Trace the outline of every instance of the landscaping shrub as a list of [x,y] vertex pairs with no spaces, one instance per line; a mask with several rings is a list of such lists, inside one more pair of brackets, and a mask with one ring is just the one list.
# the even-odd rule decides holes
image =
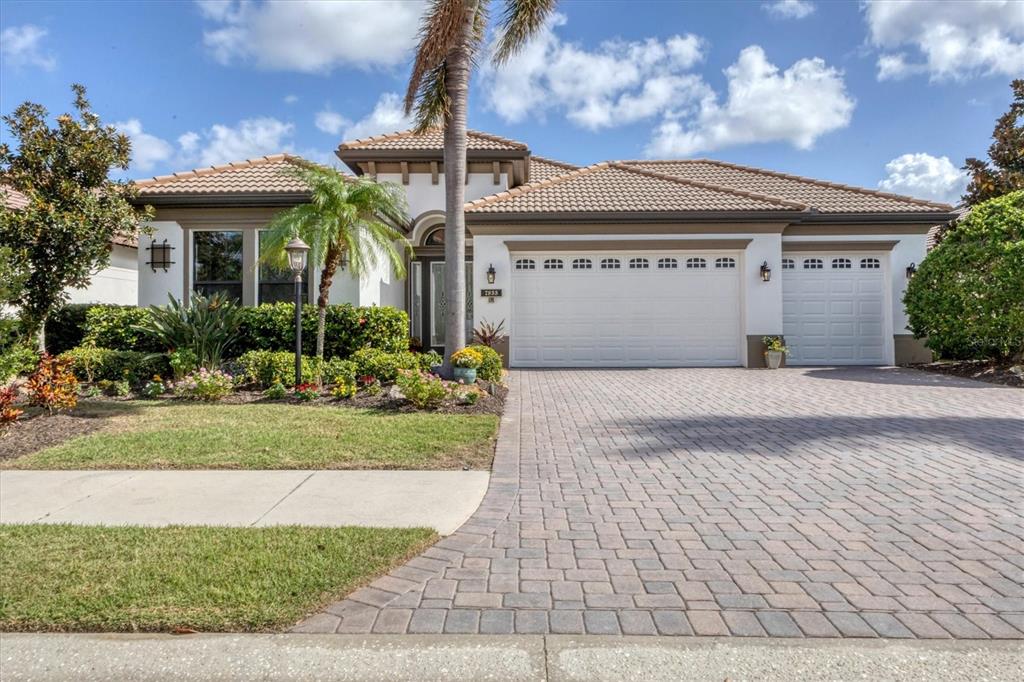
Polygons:
[[423,371],[430,372],[435,367],[437,367],[443,364],[443,357],[435,351],[431,350],[425,353],[415,353],[419,368]]
[[[294,387],[294,353],[285,351],[277,352],[265,351],[249,351],[238,358],[237,362],[241,372],[240,376],[244,383],[254,383],[262,387],[269,387],[278,382],[287,387]],[[335,383],[335,377],[346,376],[354,378],[355,372],[355,363],[337,358],[322,362],[316,357],[303,356],[302,367],[302,383],[314,383],[320,380],[330,383]]]
[[319,397],[320,393],[319,388],[315,383],[302,383],[295,387],[293,391],[296,398],[304,402],[308,402],[314,400]]
[[927,337],[927,346],[944,358],[957,359],[1001,359],[1021,355],[1024,350],[1024,216],[1024,191],[1017,191],[977,205],[947,233],[941,243],[927,255],[908,284],[904,300],[909,319],[909,328],[917,338]]
[[85,332],[83,343],[117,350],[147,352],[161,352],[168,349],[149,335],[142,329],[151,321],[152,314],[150,309],[131,306],[101,305],[93,305],[85,312]]
[[105,395],[111,397],[124,397],[129,395],[131,387],[128,381],[124,380],[112,380],[107,379],[97,382],[97,388]]
[[288,396],[287,388],[280,382],[275,382],[275,383],[263,391],[263,397],[273,400],[282,400]]
[[142,385],[155,375],[170,375],[170,368],[166,356],[132,351],[123,351],[91,346],[82,346],[63,353],[60,357],[69,361],[71,370],[78,379],[90,383],[103,380],[116,381],[125,380],[134,386]]
[[502,360],[500,354],[491,347],[480,344],[469,346],[469,349],[475,351],[481,355],[482,360],[477,372],[478,377],[483,380],[493,382],[500,382],[502,377]]
[[173,387],[175,394],[179,397],[210,402],[218,401],[232,393],[234,386],[234,379],[230,374],[217,370],[210,371],[205,368],[201,368],[196,372],[189,374],[180,381],[175,383]]
[[16,391],[11,387],[0,388],[0,434],[24,412],[14,407],[14,403],[16,399],[17,395]]
[[30,395],[29,404],[42,407],[52,414],[55,411],[74,408],[77,404],[78,382],[70,367],[71,363],[68,359],[54,356],[44,353],[40,359],[38,367],[27,382],[26,387]]
[[396,381],[396,384],[403,395],[419,409],[425,409],[438,406],[448,394],[448,389],[440,378],[427,372],[403,369],[399,371]]
[[355,352],[350,359],[356,364],[356,371],[359,376],[374,376],[379,382],[386,383],[394,382],[398,375],[399,370],[420,370],[418,355],[408,351],[390,353],[374,348],[365,348]]
[[38,352],[24,345],[17,344],[12,346],[6,351],[0,354],[0,385],[12,378],[32,372],[38,366],[39,356]]
[[169,294],[169,305],[160,307],[152,307],[149,312],[149,319],[138,328],[150,336],[162,350],[171,351],[178,349],[187,349],[194,353],[199,365],[211,370],[218,369],[238,336],[243,308],[227,297],[218,293],[208,297],[192,292],[187,307]]
[[83,343],[86,332],[86,313],[94,304],[68,304],[51,312],[47,319],[45,327],[45,343],[47,351],[54,355],[58,355]]

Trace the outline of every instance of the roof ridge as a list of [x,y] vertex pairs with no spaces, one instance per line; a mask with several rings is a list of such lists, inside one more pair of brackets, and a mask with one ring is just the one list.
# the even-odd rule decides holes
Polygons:
[[579,169],[581,166],[564,161],[552,159],[548,157],[540,156],[535,154],[531,154],[531,159],[571,169]]
[[[355,149],[370,143],[383,141],[384,140],[414,136],[415,134],[414,129],[408,129],[403,131],[396,130],[388,133],[383,133],[347,141],[343,141],[339,144],[338,149]],[[426,130],[435,130],[438,126],[432,126]]]
[[464,204],[463,210],[477,208],[506,199],[519,196],[533,191],[562,183],[570,179],[595,172],[602,169],[609,167],[609,162],[603,161],[584,167],[579,167],[566,173],[529,183],[498,193],[482,197]]
[[481,138],[511,146],[517,149],[525,151],[528,150],[528,146],[524,143],[501,136],[473,129],[467,129],[467,135],[472,135]]
[[834,182],[752,166],[707,158],[696,158],[694,159],[654,159],[630,161],[626,163],[705,163],[776,177],[812,184],[819,186],[845,190],[867,195],[884,197],[908,202],[914,204],[949,210],[953,209],[953,205],[916,198],[906,195],[880,191],[848,184]]
[[[443,131],[442,126],[431,126],[421,133],[417,133],[414,128],[401,131],[395,131],[342,142],[338,145],[338,150],[344,150],[359,149],[369,144],[390,140],[421,136],[429,131]],[[501,136],[473,129],[466,129],[466,135],[505,145],[517,150],[527,151],[529,146],[524,143]]]
[[259,157],[210,166],[206,166],[184,171],[132,181],[136,187],[148,187],[167,183],[191,177],[201,177],[227,171],[255,167],[281,161],[299,160],[303,157],[284,152]]
[[812,208],[806,204],[769,195],[731,188],[723,186],[679,177],[629,165],[629,161],[611,161],[610,166],[629,172],[638,173],[659,179],[670,181],[680,184],[697,187],[708,190],[764,201],[786,207],[795,208],[801,210],[808,210]]

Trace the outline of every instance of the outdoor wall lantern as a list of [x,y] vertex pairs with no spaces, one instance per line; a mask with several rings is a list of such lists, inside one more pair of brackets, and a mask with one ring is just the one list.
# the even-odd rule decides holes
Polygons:
[[760,267],[760,277],[763,282],[769,282],[771,278],[771,269],[765,260]]
[[496,273],[495,269],[491,263],[486,273],[487,280],[488,284],[494,284],[496,277]]
[[174,248],[164,239],[162,243],[158,243],[153,239],[151,245],[147,247],[150,252],[150,259],[147,264],[151,266],[154,273],[158,268],[162,268],[165,272],[168,271],[170,266],[174,264],[171,258],[171,252]]
[[906,269],[906,279],[911,280],[916,273],[917,269],[915,262],[911,262]]
[[301,326],[302,304],[302,275],[306,267],[307,257],[310,247],[296,235],[285,247],[290,269],[294,277],[295,348],[295,385],[302,384],[302,331]]

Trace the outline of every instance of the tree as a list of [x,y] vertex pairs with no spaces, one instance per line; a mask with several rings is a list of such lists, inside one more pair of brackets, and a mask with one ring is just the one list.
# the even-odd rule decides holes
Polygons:
[[397,276],[403,279],[406,273],[403,251],[411,253],[411,246],[397,226],[407,221],[404,193],[397,185],[364,178],[348,178],[333,169],[306,162],[298,164],[293,172],[311,189],[311,201],[278,213],[267,226],[268,232],[265,238],[263,261],[275,267],[287,268],[287,255],[283,248],[296,234],[310,246],[309,264],[321,269],[317,303],[318,307],[317,356],[323,358],[326,313],[331,285],[339,267],[346,261],[350,274],[355,277],[363,277],[379,263],[382,256],[388,260]]
[[[466,135],[469,77],[485,32],[489,0],[433,0],[422,22],[420,40],[405,99],[406,114],[415,111],[416,129],[419,133],[442,123],[444,131],[445,217],[445,291],[447,304],[445,324],[446,343],[444,373],[451,374],[450,355],[465,346],[465,273],[462,265],[465,261],[465,219],[464,214],[467,140]],[[505,7],[493,56],[496,65],[505,62],[523,46],[542,26],[556,5],[556,0],[505,0]]]
[[1016,191],[978,205],[951,230],[940,244],[930,251],[907,286],[904,301],[909,318],[909,328],[917,338],[927,338],[927,345],[942,357],[954,359],[1004,358],[1021,357],[1024,347],[1024,191]]
[[18,147],[0,144],[0,183],[18,190],[28,198],[28,205],[18,209],[3,208],[0,212],[0,242],[16,251],[29,271],[28,280],[11,302],[19,308],[22,333],[32,339],[42,330],[50,311],[67,300],[66,289],[87,287],[92,275],[109,264],[110,244],[115,237],[136,237],[141,222],[152,215],[150,207],[138,211],[130,202],[136,192],[128,182],[109,180],[111,169],[128,169],[131,149],[128,137],[101,123],[99,116],[93,112],[83,85],[73,84],[77,117],[67,113],[56,117],[56,127],[50,128],[45,107],[26,101],[3,119]]
[[1009,110],[999,118],[993,132],[993,141],[988,151],[989,161],[972,158],[967,159],[963,170],[968,171],[971,177],[966,192],[961,199],[968,205],[973,206],[989,199],[1003,195],[1015,190],[1024,189],[1024,79],[1015,79],[1011,84],[1014,97]]

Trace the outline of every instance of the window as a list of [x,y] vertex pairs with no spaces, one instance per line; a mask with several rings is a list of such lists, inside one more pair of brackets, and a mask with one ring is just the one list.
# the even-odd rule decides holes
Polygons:
[[876,258],[865,258],[860,260],[860,267],[863,269],[880,269],[880,260]]
[[791,269],[795,269],[795,263],[794,259],[790,258],[782,258],[782,270]]
[[534,260],[530,259],[518,259],[515,263],[515,268],[517,271],[528,270],[536,270],[536,264]]
[[846,258],[834,258],[832,260],[831,267],[834,269],[849,269],[852,267],[852,263],[850,259]]
[[620,269],[621,265],[620,260],[616,258],[605,258],[601,260],[601,269]]
[[678,269],[678,260],[675,258],[659,258],[657,264],[658,269]]
[[715,267],[721,269],[728,269],[735,268],[736,264],[735,259],[730,257],[725,257],[721,258],[717,258],[715,262]]
[[803,269],[823,269],[823,263],[822,259],[814,258],[803,259]]
[[[294,302],[294,277],[291,271],[286,265],[287,257],[283,256],[280,264],[270,265],[262,261],[266,241],[269,233],[265,231],[259,231],[259,254],[261,258],[259,267],[258,282],[258,303]],[[308,301],[309,279],[309,266],[308,261],[302,279],[302,293],[303,301]]]
[[629,269],[649,269],[649,262],[647,258],[631,258],[629,262]]
[[572,263],[572,270],[587,270],[592,269],[592,261],[587,258],[575,258]]
[[559,270],[563,269],[564,265],[563,261],[560,259],[546,259],[544,262],[544,270]]
[[423,243],[424,246],[444,246],[444,235],[445,231],[443,227],[441,227],[431,232],[424,238]]
[[686,259],[686,265],[687,269],[705,269],[707,264],[705,258],[692,257]]
[[242,231],[195,231],[193,235],[193,289],[205,296],[220,292],[241,302],[243,268],[242,263],[243,235]]

